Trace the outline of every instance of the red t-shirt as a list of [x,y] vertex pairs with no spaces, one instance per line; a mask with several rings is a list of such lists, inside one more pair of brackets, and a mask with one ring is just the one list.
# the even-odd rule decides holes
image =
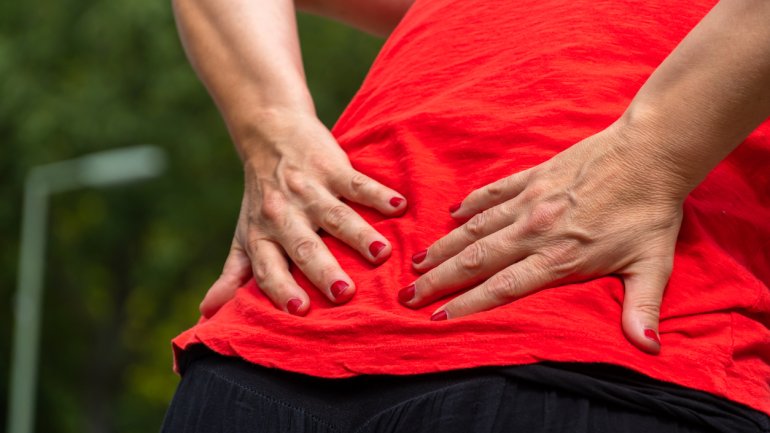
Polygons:
[[663,301],[660,328],[662,350],[658,356],[644,354],[628,343],[621,330],[622,283],[616,276],[545,290],[493,310],[446,321],[430,322],[429,315],[447,299],[414,311],[397,303],[397,291],[418,277],[411,269],[411,257],[457,226],[446,210],[475,188],[540,163],[616,121],[651,72],[714,4],[714,0],[575,1],[533,0],[418,0],[386,43],[364,83],[333,130],[354,167],[406,195],[410,210],[403,217],[388,219],[363,206],[351,205],[394,244],[391,259],[374,268],[353,250],[326,234],[323,239],[358,286],[353,300],[341,306],[332,305],[294,268],[292,272],[309,294],[313,306],[306,317],[295,317],[275,308],[251,281],[210,320],[203,320],[173,341],[177,351],[199,342],[220,353],[270,367],[324,377],[344,377],[363,374],[413,374],[479,366],[527,364],[544,360],[612,363],[653,377],[719,395],[770,414],[770,159],[770,125],[766,122],[708,176],[686,201],[673,273]]

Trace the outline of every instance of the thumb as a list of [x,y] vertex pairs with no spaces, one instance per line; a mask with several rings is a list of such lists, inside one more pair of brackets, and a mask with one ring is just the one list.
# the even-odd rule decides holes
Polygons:
[[671,258],[654,262],[635,263],[628,271],[623,274],[625,289],[625,294],[623,303],[622,326],[626,338],[639,349],[650,354],[658,354],[661,348],[661,343],[658,330],[660,312],[663,294],[671,273]]
[[221,306],[234,297],[236,290],[246,282],[251,277],[252,273],[251,261],[245,251],[238,245],[234,242],[229,254],[225,262],[222,273],[207,292],[199,308],[201,313],[205,318],[209,318],[215,314]]

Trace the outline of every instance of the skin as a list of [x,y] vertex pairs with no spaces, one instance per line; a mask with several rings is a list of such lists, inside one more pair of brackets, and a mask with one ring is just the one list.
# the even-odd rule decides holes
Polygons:
[[[684,200],[691,190],[754,129],[770,114],[770,4],[763,0],[723,0],[700,22],[649,78],[620,118],[611,127],[578,143],[544,163],[471,192],[451,214],[465,224],[433,243],[413,266],[424,274],[398,295],[406,307],[419,308],[459,291],[465,292],[435,310],[432,320],[452,319],[500,306],[542,289],[612,274],[622,276],[625,287],[622,324],[626,337],[641,350],[655,355],[661,349],[658,328],[661,300],[670,275]],[[407,207],[402,195],[355,171],[329,132],[318,122],[304,80],[294,20],[294,6],[288,1],[259,2],[235,0],[225,4],[211,0],[173,0],[182,42],[194,67],[218,105],[244,163],[245,194],[233,244],[222,274],[201,303],[201,312],[209,317],[253,274],[258,284],[279,309],[305,315],[309,306],[307,295],[291,278],[284,253],[333,301],[346,302],[356,288],[314,232],[319,226],[346,242],[375,264],[387,259],[391,244],[337,198],[342,197],[370,206],[389,216],[401,215]],[[397,1],[353,2],[335,1],[305,2],[300,6],[375,32],[388,33],[410,2]],[[337,297],[329,290],[334,281],[344,281],[349,287]],[[386,245],[375,258],[367,250],[374,240]],[[287,306],[291,298],[301,301],[296,312]],[[389,204],[393,197],[403,199],[397,207]]]
[[623,277],[625,289],[622,324],[626,337],[641,350],[654,354],[660,352],[658,326],[662,296],[671,273],[676,240],[681,225],[683,200],[698,183],[770,114],[770,1],[721,1],[678,46],[649,78],[620,119],[607,129],[576,144],[542,164],[471,192],[451,216],[468,221],[430,246],[424,259],[413,266],[424,274],[414,283],[414,298],[403,303],[410,307],[420,307],[460,290],[468,290],[435,310],[433,320],[453,319],[499,306],[555,285],[613,274]]
[[[338,264],[317,233],[319,227],[354,248],[374,265],[388,259],[392,248],[388,240],[374,229],[357,213],[341,201],[341,197],[377,210],[386,216],[400,216],[408,207],[403,195],[356,171],[327,128],[318,120],[305,80],[295,22],[295,6],[291,0],[258,1],[174,0],[173,6],[182,42],[193,67],[209,91],[223,116],[244,167],[244,195],[233,241],[221,275],[209,290],[200,306],[203,316],[210,317],[253,275],[259,286],[276,307],[293,314],[305,315],[310,307],[309,297],[288,272],[288,260],[294,262],[317,288],[333,302],[345,303],[355,294],[355,283]],[[329,17],[349,21],[361,29],[385,35],[394,27],[411,2],[402,0],[359,2],[341,0],[301,1],[299,6],[312,11],[321,11]]]

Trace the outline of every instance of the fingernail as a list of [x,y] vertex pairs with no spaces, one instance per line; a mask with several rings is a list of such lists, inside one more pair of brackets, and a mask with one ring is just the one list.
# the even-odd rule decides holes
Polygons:
[[405,200],[399,197],[394,197],[390,199],[389,202],[392,207],[399,207],[400,205],[400,204]]
[[422,262],[425,258],[427,254],[427,249],[425,249],[413,255],[412,258],[413,263],[418,264]]
[[301,300],[297,298],[291,298],[287,303],[287,309],[290,314],[297,315],[298,311],[302,304]]
[[644,330],[644,333],[645,337],[653,341],[659,345],[661,344],[659,337],[656,331],[652,329],[648,328]]
[[453,213],[460,209],[461,205],[461,203],[457,203],[449,207],[449,212],[452,213]]
[[338,298],[349,286],[349,284],[343,281],[339,280],[334,282],[331,286],[330,290],[332,294],[335,298]]
[[447,314],[445,310],[442,310],[432,315],[430,318],[431,321],[439,321],[446,320],[447,318]]
[[398,293],[398,299],[400,303],[405,303],[413,299],[415,294],[415,284],[410,284],[410,285],[402,289]]
[[369,249],[370,254],[374,257],[377,257],[379,254],[386,246],[385,244],[379,241],[375,241],[370,244]]

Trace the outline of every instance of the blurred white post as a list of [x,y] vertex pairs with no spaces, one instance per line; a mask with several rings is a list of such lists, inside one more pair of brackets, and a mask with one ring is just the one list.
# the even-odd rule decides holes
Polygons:
[[11,369],[7,433],[33,433],[36,400],[39,335],[45,256],[48,199],[51,194],[84,187],[100,187],[148,179],[159,175],[165,168],[164,152],[155,146],[141,145],[132,147],[90,154],[83,157],[35,167],[28,174],[25,184],[17,291]]

